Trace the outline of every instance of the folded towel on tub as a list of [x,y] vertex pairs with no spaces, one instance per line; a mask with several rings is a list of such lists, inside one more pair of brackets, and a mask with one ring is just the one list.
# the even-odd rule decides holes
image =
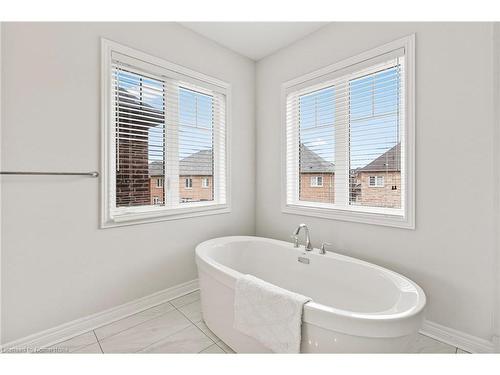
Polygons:
[[234,328],[255,339],[274,352],[279,353],[300,353],[302,315],[304,304],[308,302],[310,298],[284,289],[264,281],[251,275],[244,275],[237,279],[235,290],[234,313]]

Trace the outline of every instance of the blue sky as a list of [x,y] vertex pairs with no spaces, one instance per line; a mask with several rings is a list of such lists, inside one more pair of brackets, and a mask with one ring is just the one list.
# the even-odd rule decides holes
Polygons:
[[180,160],[203,149],[211,149],[213,144],[212,134],[213,124],[213,97],[190,90],[182,88],[179,91],[179,121],[180,129],[179,138]]
[[[397,144],[399,140],[399,133],[397,124],[398,94],[398,77],[397,68],[392,68],[351,81],[349,86],[350,104],[350,151],[351,169],[361,168]],[[335,163],[335,108],[333,104],[335,97],[335,87],[329,87],[303,96],[299,99],[300,111],[300,136],[303,143],[326,160]],[[213,97],[185,88],[179,88],[179,135],[180,159],[204,149],[211,149],[213,144],[212,135],[213,121],[212,117]],[[144,102],[159,110],[164,110],[163,83],[158,80],[143,78],[143,88],[142,97]],[[149,129],[149,161],[163,160],[163,126],[156,126]],[[122,70],[119,74],[120,86],[138,97],[140,93],[139,76]]]
[[[350,151],[351,169],[363,167],[394,146],[399,142],[399,133],[397,123],[398,97],[398,75],[397,68],[392,68],[377,73],[356,79],[351,81],[349,86],[350,104],[349,111],[350,117]],[[304,96],[299,99],[300,113],[300,136],[303,143],[326,160],[335,163],[335,109],[333,103],[335,95],[335,87],[329,87]]]

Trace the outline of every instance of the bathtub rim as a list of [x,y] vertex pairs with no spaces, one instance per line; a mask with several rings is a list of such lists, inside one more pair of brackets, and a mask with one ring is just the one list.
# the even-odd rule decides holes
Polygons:
[[[291,247],[290,251],[296,251],[298,255],[330,257],[352,262],[384,272],[408,282],[416,289],[418,296],[417,303],[410,308],[400,312],[394,313],[375,312],[371,313],[351,311],[337,308],[312,301],[304,304],[304,322],[317,326],[353,335],[374,337],[398,337],[413,333],[420,328],[423,320],[426,303],[426,295],[420,286],[410,279],[396,272],[366,261],[332,252],[320,256],[316,247],[312,253],[306,253],[302,250]],[[196,246],[195,254],[196,262],[200,272],[205,272],[215,279],[233,290],[237,279],[242,273],[220,263],[216,261],[206,253],[210,247],[218,246],[233,242],[255,241],[273,243],[282,246],[289,243],[284,241],[255,236],[227,236],[214,238],[203,242]]]

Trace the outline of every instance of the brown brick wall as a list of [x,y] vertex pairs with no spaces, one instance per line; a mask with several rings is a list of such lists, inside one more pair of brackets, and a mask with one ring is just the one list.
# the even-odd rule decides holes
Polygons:
[[[360,205],[376,207],[401,208],[401,179],[400,172],[361,172],[356,179],[362,188],[356,204]],[[301,173],[300,178],[300,200],[305,201],[327,203],[334,203],[334,174],[310,173]],[[370,176],[384,176],[384,187],[369,187],[369,180]],[[311,177],[323,176],[323,187],[311,187]],[[397,190],[392,190],[394,185]]]
[[[300,173],[300,190],[299,199],[303,201],[317,202],[326,203],[334,203],[334,173]],[[311,187],[311,178],[318,176],[323,176],[323,187]]]
[[154,204],[154,197],[158,197],[160,203],[163,203],[164,197],[164,188],[158,188],[157,186],[157,182],[159,179],[163,179],[163,177],[159,177],[155,176],[150,178],[150,204]]
[[[192,188],[189,189],[185,187],[185,179],[190,177],[180,176],[179,179],[179,196],[181,201],[190,201],[213,200],[213,183],[212,176],[191,176],[192,180]],[[152,176],[149,183],[150,189],[150,204],[154,204],[154,196],[159,197],[161,203],[163,199],[164,193],[164,188],[157,188],[157,180],[163,177],[156,176]],[[208,178],[208,188],[202,187],[202,178]]]
[[[148,158],[148,144],[145,142],[124,139],[120,139],[117,146],[118,154],[118,168],[116,174],[116,207],[148,205],[150,202],[150,190]],[[129,138],[135,138],[131,134]],[[133,125],[129,128],[133,129]]]
[[[212,176],[179,176],[179,194],[181,202],[184,201],[194,201],[209,200],[213,200],[213,187]],[[185,188],[185,178],[192,178],[192,188]],[[208,187],[206,188],[202,187],[202,178],[208,178]]]
[[[400,172],[359,172],[358,180],[361,184],[361,195],[358,200],[358,204],[367,206],[378,207],[401,208],[401,177]],[[384,187],[369,187],[369,180],[370,176],[384,176]],[[391,190],[394,185],[397,190]]]

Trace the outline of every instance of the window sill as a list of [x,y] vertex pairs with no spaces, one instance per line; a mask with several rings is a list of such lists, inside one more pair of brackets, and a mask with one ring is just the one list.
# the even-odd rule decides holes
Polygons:
[[365,207],[335,208],[318,207],[317,205],[304,203],[306,204],[287,204],[282,207],[282,212],[288,214],[292,214],[329,219],[385,226],[408,229],[415,229],[413,218],[407,217],[398,213],[399,209],[379,209],[371,207],[369,208]]
[[104,220],[101,224],[101,229],[132,225],[142,224],[156,222],[182,219],[229,213],[232,212],[228,204],[200,204],[196,203],[188,207],[175,208],[153,207],[134,212],[121,213]]

